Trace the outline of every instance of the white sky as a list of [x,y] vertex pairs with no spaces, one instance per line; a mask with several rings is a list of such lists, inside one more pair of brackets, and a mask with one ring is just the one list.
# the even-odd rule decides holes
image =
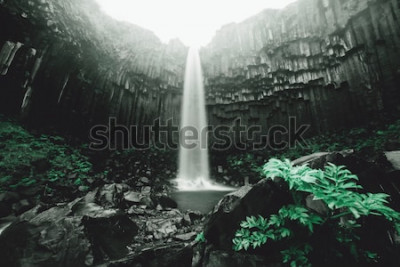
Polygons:
[[240,22],[258,13],[267,8],[282,8],[296,0],[96,0],[105,12],[116,19],[127,21],[153,31],[162,41],[166,43],[173,38],[178,38],[187,45],[205,45],[210,42],[216,31],[226,24],[233,22]]

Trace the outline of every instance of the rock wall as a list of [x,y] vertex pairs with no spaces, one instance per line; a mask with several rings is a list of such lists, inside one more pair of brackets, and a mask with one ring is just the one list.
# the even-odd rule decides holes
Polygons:
[[[206,85],[209,121],[211,125],[231,125],[239,117],[244,125],[261,125],[265,131],[273,124],[286,125],[290,116],[295,116],[298,124],[311,124],[310,134],[361,124],[382,115],[399,117],[400,81],[400,2],[396,0],[299,0],[282,10],[266,10],[242,23],[225,25],[216,35],[210,44],[201,51]],[[0,23],[8,27],[0,27],[0,111],[21,115],[33,122],[59,126],[87,135],[86,129],[95,124],[107,122],[109,117],[116,117],[119,123],[129,125],[152,125],[155,118],[165,120],[172,118],[179,123],[183,77],[187,48],[177,40],[165,45],[151,32],[136,26],[116,21],[104,15],[93,0],[84,1],[72,0],[61,1],[51,0],[0,0]]]
[[165,45],[151,32],[134,25],[116,21],[103,14],[101,10],[93,0],[86,1],[74,0],[8,0],[0,2],[0,24],[8,27],[0,27],[0,110],[7,113],[20,114],[36,123],[41,121],[47,125],[60,125],[67,129],[86,134],[83,130],[97,123],[106,123],[110,116],[118,118],[118,123],[138,125],[153,124],[153,120],[160,116],[165,120],[171,117],[179,118],[180,108],[180,101],[187,48],[177,40]]
[[202,50],[202,54],[206,84],[209,118],[211,125],[232,124],[235,119],[240,118],[245,125],[262,125],[265,130],[273,124],[287,125],[288,116],[296,116],[298,124],[311,124],[311,133],[318,133],[363,123],[380,116],[400,116],[400,1],[394,0],[299,0],[282,10],[267,10],[241,23],[227,25],[218,31],[212,42]]

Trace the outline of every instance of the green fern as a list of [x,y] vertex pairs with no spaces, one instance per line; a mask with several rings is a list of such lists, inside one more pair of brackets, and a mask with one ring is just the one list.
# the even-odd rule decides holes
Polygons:
[[[288,160],[271,159],[264,167],[264,173],[268,179],[281,178],[286,182],[291,190],[295,204],[282,207],[279,211],[268,218],[250,216],[240,224],[241,228],[237,231],[233,240],[233,248],[237,251],[260,247],[270,241],[277,241],[285,239],[296,239],[295,232],[290,228],[295,224],[308,230],[309,236],[313,234],[315,226],[335,221],[338,226],[341,217],[350,216],[354,218],[346,221],[347,232],[339,229],[337,235],[337,240],[343,243],[351,243],[350,247],[354,245],[350,239],[346,237],[350,232],[350,237],[355,237],[350,230],[360,226],[356,221],[362,216],[367,216],[371,215],[382,216],[393,223],[394,228],[400,233],[400,213],[387,206],[389,195],[381,193],[374,194],[370,193],[365,194],[358,192],[364,188],[357,184],[359,178],[343,166],[337,166],[333,164],[328,164],[323,171],[312,169],[306,165],[300,166],[295,166]],[[307,255],[311,249],[306,242],[302,249],[292,247],[282,253],[283,263],[288,263],[292,266],[308,266]],[[314,200],[322,200],[330,211],[325,215],[317,214],[306,207],[302,202],[305,193],[313,195]],[[368,259],[376,259],[375,252],[363,251],[364,256]]]

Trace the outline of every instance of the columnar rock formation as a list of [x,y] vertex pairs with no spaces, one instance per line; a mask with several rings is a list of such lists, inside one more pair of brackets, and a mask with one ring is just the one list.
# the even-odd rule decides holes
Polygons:
[[165,45],[151,32],[134,25],[116,21],[104,15],[94,1],[67,0],[65,1],[51,0],[11,1],[0,1],[0,15],[1,25],[8,25],[0,28],[0,104],[3,111],[22,114],[40,120],[45,120],[47,124],[60,122],[61,125],[75,128],[79,131],[99,122],[104,123],[110,117],[117,117],[120,124],[152,125],[154,119],[160,116],[165,119],[172,117],[179,118],[181,93],[187,48],[177,40]]
[[267,10],[239,24],[230,24],[222,28],[216,35],[211,43],[202,51],[208,96],[210,124],[232,124],[235,119],[240,118],[245,125],[260,124],[266,129],[274,124],[286,125],[289,116],[296,116],[298,124],[303,123],[310,124],[314,133],[350,126],[376,118],[380,113],[385,112],[390,115],[399,116],[400,106],[400,2],[395,0],[299,0],[281,11]]
[[[220,124],[230,125],[239,117],[245,125],[262,125],[265,130],[274,124],[286,125],[289,116],[296,116],[298,124],[309,123],[314,133],[350,126],[370,120],[384,113],[399,117],[400,81],[400,2],[396,0],[299,0],[281,11],[267,10],[241,23],[225,25],[216,35],[210,44],[201,51],[206,85],[209,121],[214,126]],[[179,123],[184,67],[187,48],[177,40],[163,45],[154,34],[137,26],[115,21],[104,15],[94,1],[64,0],[0,0],[0,23],[8,27],[0,27],[0,106],[2,111],[21,113],[26,117],[45,120],[46,124],[58,122],[63,126],[74,127],[79,131],[99,122],[104,123],[110,116],[117,117],[120,123],[137,125],[152,124],[154,119],[160,116],[164,120],[172,117]]]

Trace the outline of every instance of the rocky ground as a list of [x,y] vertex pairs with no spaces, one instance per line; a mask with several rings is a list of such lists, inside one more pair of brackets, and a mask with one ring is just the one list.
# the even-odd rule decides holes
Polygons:
[[[266,216],[274,213],[281,207],[292,201],[287,188],[278,183],[252,178],[249,184],[224,197],[208,215],[195,211],[181,211],[169,194],[173,187],[170,178],[176,176],[175,154],[161,151],[116,151],[112,153],[93,153],[77,142],[61,137],[39,134],[32,130],[28,132],[16,122],[3,120],[0,129],[0,165],[1,181],[0,204],[0,266],[200,266],[204,267],[221,266],[283,266],[280,259],[273,257],[273,249],[233,252],[232,239],[241,222],[248,216],[262,214]],[[347,149],[340,152],[321,152],[294,159],[294,164],[308,164],[313,168],[322,168],[329,162],[345,166],[359,177],[359,181],[366,191],[376,193],[383,192],[391,195],[389,205],[397,211],[400,206],[400,152],[398,148],[398,123],[374,134],[362,133],[371,137],[362,142],[350,134],[352,141],[347,141],[346,146],[354,145],[355,149]],[[383,255],[374,266],[397,266],[399,252],[399,237],[382,224],[372,224],[363,237]],[[247,159],[217,168],[223,170],[222,176],[237,176],[231,181],[238,184],[248,174],[255,176],[256,172],[250,163],[256,158],[252,155]],[[325,146],[315,146],[312,150],[321,151]],[[328,146],[329,150],[341,147],[336,144]],[[224,170],[240,166],[231,173]],[[330,138],[324,137],[330,143],[335,143]],[[301,152],[287,152],[296,155]]]
[[[1,266],[208,266],[284,266],[271,257],[264,251],[252,251],[245,253],[232,252],[232,239],[241,221],[250,215],[275,213],[280,207],[291,201],[288,191],[278,183],[262,180],[258,184],[245,186],[233,193],[226,195],[208,216],[192,211],[182,212],[177,209],[177,204],[165,194],[152,195],[150,186],[146,185],[149,181],[142,179],[143,186],[135,188],[124,183],[105,184],[70,202],[51,204],[41,203],[16,217],[10,216],[1,219],[3,229],[0,238],[0,250],[3,255],[0,259]],[[399,178],[400,174],[400,150],[377,154],[371,159],[350,150],[336,153],[318,153],[298,159],[295,164],[309,163],[313,168],[321,168],[328,162],[346,165],[359,176],[361,184],[370,192],[385,192],[391,195],[391,206],[395,208],[400,206]],[[365,236],[385,248],[382,253],[386,253],[380,263],[391,267],[398,260],[399,236],[387,235],[384,228],[377,228]],[[11,206],[22,205],[17,193],[3,192],[0,196],[1,203],[6,203]],[[196,235],[204,230],[205,241],[195,240]],[[386,250],[387,246],[392,249]]]
[[[148,266],[176,266],[174,262],[183,262],[182,266],[189,266],[191,261],[191,253],[185,247],[192,244],[197,234],[202,228],[204,216],[198,212],[192,211],[180,212],[175,201],[164,195],[150,197],[150,187],[144,185],[140,192],[125,184],[106,184],[70,202],[65,203],[47,204],[42,203],[16,217],[10,216],[1,218],[1,225],[4,231],[0,234],[0,246],[3,255],[0,260],[2,266],[89,266],[97,265],[110,266],[123,266],[134,263],[151,264]],[[4,192],[0,194],[1,202],[13,206],[21,202],[16,193]],[[186,262],[179,253],[186,257]]]

